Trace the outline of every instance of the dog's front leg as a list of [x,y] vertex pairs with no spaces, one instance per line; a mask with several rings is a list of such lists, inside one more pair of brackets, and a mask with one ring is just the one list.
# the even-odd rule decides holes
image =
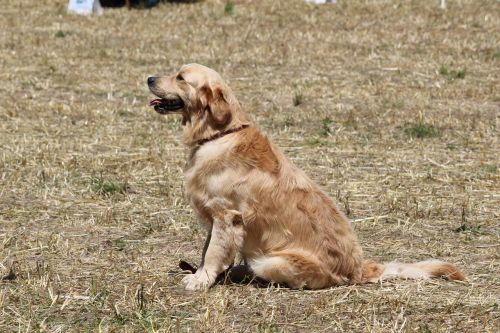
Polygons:
[[233,263],[236,253],[242,248],[244,237],[244,229],[242,217],[238,211],[225,209],[215,209],[213,216],[213,224],[204,256],[202,260],[202,264],[195,274],[187,275],[183,280],[188,290],[197,290],[203,288],[210,287],[215,281],[218,275],[229,267]]
[[209,230],[203,249],[201,259],[200,268],[203,267],[206,253],[208,249],[211,240],[211,236],[212,230],[213,229]]

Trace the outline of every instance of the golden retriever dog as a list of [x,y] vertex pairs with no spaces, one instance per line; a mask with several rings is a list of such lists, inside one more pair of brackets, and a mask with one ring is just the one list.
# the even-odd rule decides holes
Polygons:
[[362,250],[350,223],[329,197],[299,169],[290,162],[284,155],[249,119],[230,88],[216,71],[198,64],[185,65],[174,75],[148,78],[149,90],[158,97],[149,103],[159,114],[177,114],[181,116],[184,129],[184,142],[190,150],[190,155],[185,171],[185,191],[187,199],[208,232],[208,236],[203,252],[201,265],[195,273],[186,275],[183,280],[187,289],[194,290],[211,286],[219,274],[232,265],[236,254],[240,253],[254,275],[267,281],[281,283],[293,288],[317,289],[340,285],[372,282],[394,277],[422,279],[433,277],[445,277],[452,280],[463,280],[464,276],[453,264],[432,260],[409,264],[396,263],[380,264],[363,258]]

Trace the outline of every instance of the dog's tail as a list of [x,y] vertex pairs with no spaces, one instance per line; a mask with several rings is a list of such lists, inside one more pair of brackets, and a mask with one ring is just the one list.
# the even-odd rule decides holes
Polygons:
[[373,282],[377,282],[383,280],[398,278],[413,279],[426,279],[434,277],[443,277],[452,280],[464,280],[465,276],[455,265],[437,260],[430,260],[409,264],[393,262],[383,264],[377,263],[371,260],[366,260],[363,262],[362,283]]

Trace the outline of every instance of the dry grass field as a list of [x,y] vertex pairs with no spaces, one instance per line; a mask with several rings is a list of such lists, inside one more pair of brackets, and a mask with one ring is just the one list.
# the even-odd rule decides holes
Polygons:
[[[447,10],[440,10],[438,1],[339,0],[339,5],[313,6],[301,0],[235,1],[227,4],[225,0],[178,4],[164,3],[153,9],[108,9],[101,17],[83,17],[66,14],[66,0],[4,0],[0,9],[0,332],[438,332],[498,332],[500,325],[500,142],[500,2],[493,0],[449,0]],[[219,285],[205,292],[184,292],[178,262],[183,259],[197,264],[205,235],[183,197],[183,167],[188,153],[182,144],[180,118],[159,116],[146,105],[151,97],[145,82],[149,74],[170,73],[189,61],[213,66],[227,79],[251,118],[334,199],[352,220],[368,259],[412,261],[438,257],[461,266],[469,279],[462,284],[438,279],[426,282],[404,280],[312,291],[248,285]]]

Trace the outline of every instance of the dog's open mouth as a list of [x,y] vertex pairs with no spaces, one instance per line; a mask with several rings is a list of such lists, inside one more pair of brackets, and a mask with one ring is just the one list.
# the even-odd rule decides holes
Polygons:
[[161,114],[165,114],[183,109],[184,107],[184,102],[179,98],[173,98],[165,99],[161,98],[163,99],[155,99],[151,101],[149,105],[154,107],[155,111]]

